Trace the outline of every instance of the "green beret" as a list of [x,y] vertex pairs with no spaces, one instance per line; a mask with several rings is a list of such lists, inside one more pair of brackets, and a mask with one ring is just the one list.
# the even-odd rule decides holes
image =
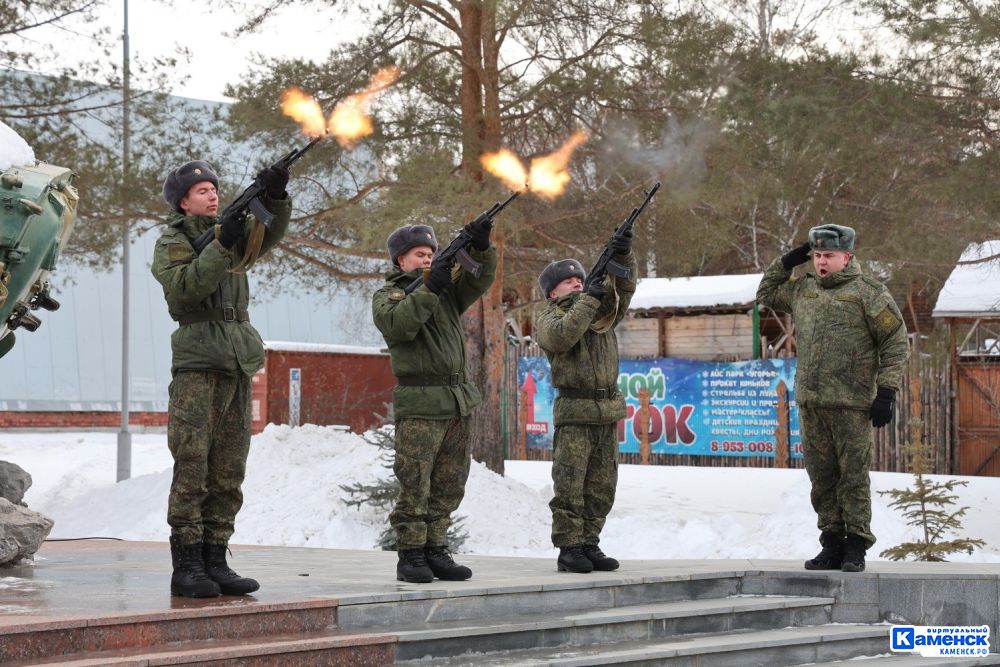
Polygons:
[[811,248],[815,250],[829,250],[854,251],[855,230],[850,227],[833,224],[827,224],[811,228],[808,234],[808,240]]

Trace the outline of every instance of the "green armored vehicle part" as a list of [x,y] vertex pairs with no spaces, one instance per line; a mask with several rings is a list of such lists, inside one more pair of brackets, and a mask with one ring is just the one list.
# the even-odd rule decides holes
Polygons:
[[77,212],[78,194],[72,183],[75,176],[71,170],[42,163],[31,166],[15,166],[5,169],[0,176],[0,358],[11,349],[15,341],[14,330],[20,328],[34,332],[42,322],[31,312],[39,309],[56,310],[60,304],[49,295],[49,274],[54,269],[60,251],[70,236]]

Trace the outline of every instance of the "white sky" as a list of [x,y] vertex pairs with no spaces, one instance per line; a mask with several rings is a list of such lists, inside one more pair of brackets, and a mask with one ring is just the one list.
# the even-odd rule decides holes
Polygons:
[[[229,9],[217,4],[179,0],[171,6],[152,0],[128,0],[131,57],[146,60],[175,53],[179,46],[190,51],[190,61],[179,63],[177,78],[188,77],[187,83],[177,83],[171,92],[180,96],[218,101],[229,101],[221,94],[226,84],[239,81],[248,70],[251,56],[256,53],[272,56],[299,57],[311,60],[324,60],[334,46],[361,32],[360,22],[341,18],[337,13],[328,10],[320,14],[292,4],[283,9],[280,16],[270,19],[264,31],[237,39],[227,36],[242,20]],[[109,28],[116,42],[112,57],[117,64],[122,63],[121,39],[124,0],[110,0],[101,13],[96,25],[74,26],[72,30],[45,28],[30,31],[29,36],[34,44],[58,44],[65,63],[93,54],[97,44],[91,36],[102,27]]]

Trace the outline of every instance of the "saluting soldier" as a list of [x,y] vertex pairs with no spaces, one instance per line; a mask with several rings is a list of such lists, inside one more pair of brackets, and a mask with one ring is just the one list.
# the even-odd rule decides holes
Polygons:
[[[170,543],[173,565],[171,594],[192,597],[248,594],[260,588],[257,581],[237,575],[227,564],[226,551],[243,498],[241,489],[250,445],[251,409],[251,378],[264,364],[263,342],[248,318],[249,286],[245,272],[230,272],[244,253],[245,233],[253,221],[233,212],[219,219],[218,175],[209,163],[198,159],[175,168],[166,177],[162,194],[172,210],[165,230],[155,246],[152,273],[162,286],[170,315],[179,325],[172,335],[172,380],[169,388],[168,445],[174,460],[167,519],[171,529]],[[284,167],[271,166],[258,173],[256,178],[266,191],[261,203],[277,217],[265,233],[260,252],[266,252],[282,238],[289,223],[291,203],[284,189],[290,176]],[[216,238],[198,255],[192,242],[216,224]]]
[[630,230],[610,241],[616,262],[630,268],[631,279],[614,278],[610,291],[602,281],[595,281],[583,292],[586,275],[581,263],[574,259],[559,260],[548,265],[539,276],[541,291],[548,301],[536,327],[537,340],[550,362],[553,385],[559,390],[553,412],[555,425],[552,470],[554,496],[551,501],[553,545],[559,549],[557,570],[581,573],[617,570],[620,562],[604,554],[599,545],[601,532],[614,502],[617,482],[618,454],[617,422],[627,416],[624,398],[618,390],[619,362],[618,344],[614,328],[624,317],[636,288],[636,261],[631,251],[632,234]]
[[[471,568],[456,564],[449,550],[447,536],[452,514],[461,503],[470,468],[469,415],[483,400],[477,387],[466,375],[465,333],[460,316],[493,284],[498,256],[490,244],[490,221],[465,226],[472,238],[470,255],[483,266],[478,278],[462,270],[454,280],[451,266],[432,264],[438,245],[433,229],[426,225],[407,225],[396,230],[386,239],[392,267],[386,274],[386,284],[373,295],[373,320],[388,345],[392,369],[398,383],[393,392],[395,460],[393,468],[400,485],[400,495],[388,519],[396,534],[397,580],[415,583],[429,583],[435,577],[445,580],[466,580],[472,576]],[[404,288],[423,276],[425,269],[430,271],[422,285],[407,295]]]
[[[871,530],[871,498],[869,472],[873,455],[873,428],[883,427],[891,421],[908,353],[907,333],[900,311],[884,284],[862,272],[854,255],[855,232],[851,227],[829,224],[811,228],[806,242],[772,262],[764,274],[757,293],[757,303],[793,316],[798,353],[794,396],[799,408],[805,466],[811,482],[811,502],[818,516],[821,552],[804,564],[807,570],[841,569],[847,572],[864,571],[866,552],[876,540]],[[792,269],[809,261],[811,251],[814,271],[794,280]]]

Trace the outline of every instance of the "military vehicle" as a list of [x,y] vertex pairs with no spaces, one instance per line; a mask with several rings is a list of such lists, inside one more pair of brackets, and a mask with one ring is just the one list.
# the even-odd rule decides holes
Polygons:
[[76,217],[78,194],[72,183],[75,176],[70,169],[41,163],[28,166],[12,166],[0,172],[0,358],[14,346],[16,328],[35,332],[42,322],[33,312],[41,309],[54,311],[61,305],[50,295],[49,274],[54,269],[60,252],[70,236]]

